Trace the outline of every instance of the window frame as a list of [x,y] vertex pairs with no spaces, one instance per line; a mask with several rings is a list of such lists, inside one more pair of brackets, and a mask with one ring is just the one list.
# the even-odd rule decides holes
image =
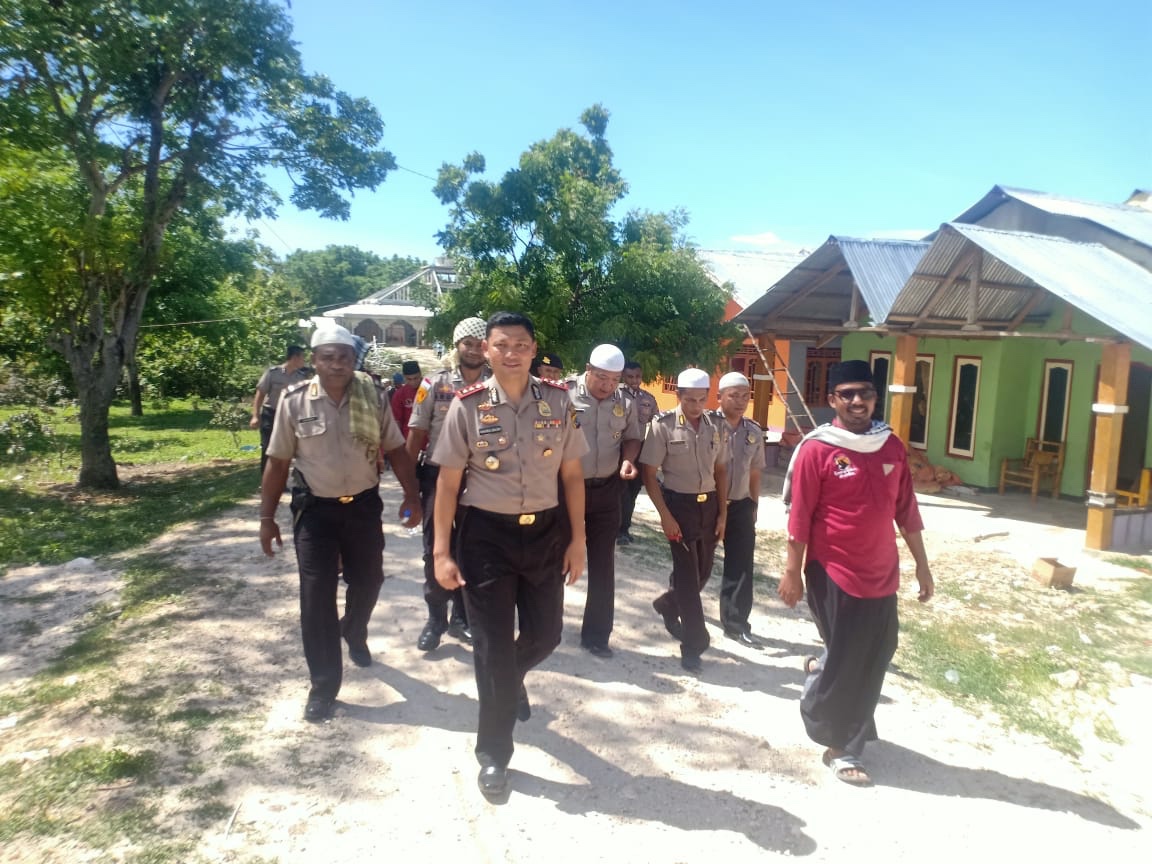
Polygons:
[[930,433],[932,385],[934,376],[935,354],[919,354],[915,356],[914,367],[914,383],[916,379],[915,374],[919,369],[922,362],[929,368],[922,387],[916,382],[916,391],[913,395],[913,412],[923,389],[923,403],[925,407],[922,441],[914,440],[912,434],[912,426],[909,427],[909,446],[921,450],[927,450]]
[[[974,460],[975,455],[982,369],[982,356],[956,355],[954,359],[946,453],[952,457]],[[971,410],[971,427],[969,431],[969,449],[962,449],[954,444],[956,438],[962,367],[974,365],[976,372]]]

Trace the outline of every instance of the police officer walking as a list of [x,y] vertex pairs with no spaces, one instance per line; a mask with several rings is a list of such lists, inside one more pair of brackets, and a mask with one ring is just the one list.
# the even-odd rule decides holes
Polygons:
[[[559,643],[562,628],[564,573],[570,585],[579,578],[585,562],[584,487],[580,459],[588,449],[570,405],[566,386],[542,382],[529,374],[536,346],[532,321],[519,313],[497,312],[487,320],[484,350],[494,377],[459,392],[450,406],[433,457],[440,468],[435,501],[435,574],[446,591],[462,587],[474,638],[473,654],[480,712],[475,752],[481,768],[477,783],[484,796],[501,797],[508,788],[507,767],[513,752],[513,731],[516,719],[527,720],[531,712],[524,683],[525,673],[546,658]],[[571,538],[565,549],[559,524],[558,475],[562,482]],[[454,518],[457,526],[457,560],[451,553],[449,539]],[[468,483],[456,503],[465,469]]]
[[[658,405],[653,394],[641,387],[643,379],[642,367],[635,361],[627,361],[624,365],[621,388],[625,395],[636,405],[638,420],[642,431],[647,430],[650,421],[658,412]],[[631,544],[633,540],[630,531],[635,503],[643,483],[641,475],[637,474],[635,478],[623,481],[621,497],[621,518],[617,543],[621,545]]]
[[570,398],[590,450],[582,459],[585,493],[584,523],[587,540],[588,570],[586,602],[581,631],[581,646],[595,657],[610,658],[613,652],[608,644],[614,621],[614,575],[615,543],[620,523],[621,481],[639,477],[635,464],[643,439],[635,405],[618,386],[626,358],[616,346],[604,344],[593,349],[584,373],[568,382]]
[[252,406],[249,428],[258,428],[260,433],[261,453],[260,472],[262,478],[267,459],[267,450],[273,427],[276,411],[280,396],[284,389],[309,378],[309,372],[305,367],[304,348],[297,345],[291,345],[287,349],[284,363],[278,366],[269,367],[263,374],[258,382]]
[[728,441],[727,484],[726,494],[728,503],[723,542],[724,556],[719,605],[719,617],[726,637],[753,649],[762,647],[752,634],[749,619],[753,601],[755,531],[762,471],[765,466],[763,432],[759,425],[744,415],[750,399],[750,383],[744,374],[733,371],[722,376],[718,385],[719,409],[715,416]]
[[417,649],[428,652],[437,648],[444,632],[467,644],[473,642],[461,590],[447,591],[436,581],[433,555],[435,531],[433,513],[439,467],[432,458],[447,413],[457,391],[489,378],[482,347],[487,322],[476,316],[459,321],[452,334],[457,359],[453,367],[425,378],[416,394],[409,426],[407,449],[416,464],[423,515],[424,598],[428,609],[428,619],[417,640]]
[[[686,369],[677,378],[678,407],[652,420],[640,456],[645,488],[660,516],[662,529],[670,544],[673,565],[669,589],[652,603],[670,634],[681,641],[681,666],[689,672],[701,672],[701,656],[710,644],[699,593],[711,574],[716,544],[724,538],[727,499],[724,493],[727,488],[727,438],[716,419],[705,412],[710,382],[708,374],[700,369]],[[663,487],[657,480],[657,470],[663,473]]]
[[[388,454],[394,472],[405,492],[400,514],[410,528],[420,522],[421,510],[414,470],[383,394],[367,374],[355,372],[356,338],[342,326],[326,325],[312,336],[312,348],[316,377],[285,390],[278,407],[263,478],[260,513],[260,543],[265,555],[273,556],[272,543],[283,546],[275,514],[295,458],[292,488],[293,533],[300,580],[301,631],[312,685],[303,716],[312,723],[329,719],[342,683],[341,636],[348,644],[350,660],[358,666],[370,666],[373,660],[367,645],[367,627],[383,581],[382,557],[384,540],[381,522],[382,503],[378,489],[382,450]],[[347,587],[344,617],[337,617],[337,592],[341,562]]]

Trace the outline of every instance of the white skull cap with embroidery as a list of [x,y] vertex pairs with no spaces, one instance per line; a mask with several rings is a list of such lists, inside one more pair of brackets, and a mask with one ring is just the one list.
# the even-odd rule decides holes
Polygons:
[[470,317],[459,322],[454,329],[453,334],[453,346],[457,345],[462,339],[469,337],[482,340],[486,337],[486,321],[478,317]]
[[625,359],[624,354],[616,346],[609,344],[602,344],[595,347],[592,351],[589,358],[589,365],[608,372],[620,372],[624,369]]
[[736,371],[731,371],[722,376],[718,384],[718,391],[722,391],[727,388],[732,387],[750,387],[750,383],[747,377],[741,373]]
[[710,385],[710,379],[707,373],[703,370],[695,368],[689,368],[678,374],[677,381],[677,389],[690,389],[697,388],[708,389]]
[[321,323],[311,337],[310,347],[314,349],[322,345],[334,344],[345,345],[353,348],[354,350],[358,348],[356,337],[348,330],[342,326],[334,323]]

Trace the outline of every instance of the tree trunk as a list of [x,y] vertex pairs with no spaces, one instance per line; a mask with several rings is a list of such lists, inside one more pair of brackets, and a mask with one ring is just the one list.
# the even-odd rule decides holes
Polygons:
[[128,384],[130,400],[130,414],[134,417],[142,417],[143,413],[141,389],[139,379],[138,365],[133,351],[133,355],[127,360]]
[[94,381],[87,387],[78,387],[78,395],[81,432],[81,465],[78,483],[81,487],[100,489],[115,489],[120,487],[116,465],[112,457],[109,430],[109,413],[111,398],[103,393],[98,381]]

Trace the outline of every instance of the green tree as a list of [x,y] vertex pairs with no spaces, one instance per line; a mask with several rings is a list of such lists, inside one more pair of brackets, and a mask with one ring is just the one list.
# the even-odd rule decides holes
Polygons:
[[321,250],[298,250],[289,255],[278,269],[285,282],[315,306],[317,312],[338,306],[350,304],[418,271],[424,264],[418,258],[394,256],[386,260],[373,252],[346,245],[331,245]]
[[627,185],[615,168],[606,138],[609,113],[600,105],[587,109],[580,118],[585,134],[562,128],[550,139],[533,144],[497,183],[478,178],[486,168],[482,155],[471,153],[460,166],[443,165],[434,192],[449,209],[449,223],[438,235],[439,242],[457,262],[463,286],[448,296],[429,327],[431,336],[447,341],[455,322],[463,317],[506,309],[523,311],[533,318],[540,344],[576,361],[598,342],[613,341],[640,360],[647,374],[669,373],[690,362],[708,368],[720,359],[733,332],[722,320],[730,290],[713,285],[682,233],[685,214],[631,214],[618,226],[611,213],[627,192]]
[[[291,203],[333,218],[347,218],[351,191],[376,187],[395,164],[391,154],[379,148],[383,124],[372,105],[336,90],[326,78],[304,72],[286,11],[275,0],[0,0],[0,133],[6,150],[18,151],[57,180],[49,201],[21,199],[3,213],[16,216],[16,236],[4,244],[4,266],[18,277],[15,289],[44,321],[49,345],[66,357],[79,399],[82,434],[81,485],[108,488],[119,485],[108,436],[108,411],[126,361],[134,355],[146,301],[161,264],[164,239],[176,215],[217,201],[227,212],[271,216],[282,201],[263,174],[269,168],[286,170],[292,182]],[[4,170],[4,196],[28,180]]]

